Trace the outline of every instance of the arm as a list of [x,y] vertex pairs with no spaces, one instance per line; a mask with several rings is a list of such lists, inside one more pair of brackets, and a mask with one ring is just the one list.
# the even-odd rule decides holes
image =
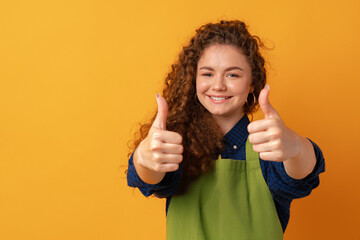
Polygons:
[[[164,177],[165,176],[165,172],[157,172],[150,169],[139,163],[139,159],[141,163],[142,162],[145,160],[140,158],[143,156],[136,150],[135,150],[133,158],[133,162],[137,173],[141,179],[145,182],[149,184],[156,184],[160,182]],[[140,148],[142,147],[140,146],[139,146]]]
[[166,121],[168,110],[167,104],[164,98],[157,94],[158,112],[154,121],[146,137],[139,145],[133,154],[129,161],[129,170],[131,166],[132,174],[136,176],[141,184],[154,185],[168,181],[164,177],[171,175],[170,172],[174,172],[179,170],[179,166],[182,161],[182,157],[183,147],[181,143],[182,139],[181,135],[175,132],[169,131],[166,130]]
[[309,139],[307,139],[310,143],[316,160],[315,165],[313,169],[308,175],[303,178],[299,179],[294,178],[288,174],[285,168],[285,162],[267,161],[262,160],[261,163],[264,176],[268,184],[270,189],[278,195],[280,195],[284,198],[289,199],[300,198],[309,195],[311,191],[319,185],[319,174],[325,171],[325,160],[323,154],[321,150],[317,145]]
[[167,172],[163,178],[159,183],[155,184],[149,184],[143,181],[139,176],[135,167],[133,159],[135,153],[133,153],[130,158],[128,162],[127,179],[128,186],[133,187],[139,188],[140,192],[147,197],[155,193],[155,196],[160,198],[167,197],[174,195],[177,191],[181,176],[181,168],[174,172]]
[[294,179],[302,179],[311,173],[315,167],[316,161],[314,150],[310,141],[307,139],[299,135],[286,126],[275,109],[271,105],[268,98],[269,96],[269,87],[267,86],[260,92],[259,99],[259,103],[261,108],[265,115],[265,119],[260,120],[253,122],[248,125],[249,136],[249,140],[253,145],[254,151],[259,152],[260,158],[264,160],[271,161],[283,162],[287,174]]
[[168,107],[165,99],[157,94],[158,112],[146,138],[140,143],[134,154],[134,163],[137,173],[144,182],[151,184],[157,184],[163,179],[166,173],[178,170],[179,165],[182,161],[182,151],[183,153],[182,139],[181,135],[175,132],[169,131],[166,130],[166,122],[168,111]]
[[288,175],[286,171],[284,166],[284,162],[268,161],[260,160],[262,170],[265,180],[273,197],[275,205],[284,230],[286,228],[289,218],[289,212],[290,204],[293,199],[305,197],[311,193],[313,189],[319,186],[320,181],[319,174],[325,171],[325,161],[321,150],[315,143],[308,139],[312,145],[314,153],[316,159],[316,163],[314,168],[312,172],[305,177],[301,179],[295,179]]
[[302,179],[309,175],[314,169],[316,162],[315,154],[314,151],[313,146],[309,140],[301,136],[297,135],[300,149],[299,154],[283,162],[286,173],[291,177],[295,179]]

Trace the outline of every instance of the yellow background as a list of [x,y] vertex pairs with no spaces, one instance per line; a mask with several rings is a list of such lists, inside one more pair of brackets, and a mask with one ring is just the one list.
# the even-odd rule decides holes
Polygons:
[[271,87],[271,102],[289,127],[310,138],[320,146],[326,158],[326,173],[321,175],[321,184],[309,197],[292,202],[290,221],[284,239],[359,239],[360,194],[359,179],[359,111],[360,79],[359,65],[360,47],[360,0],[328,1],[299,1],[233,0],[211,1],[207,0],[151,1],[38,1],[14,1],[0,2],[0,240],[31,239],[37,240],[84,239],[165,239],[165,201],[152,198],[146,199],[136,190],[127,187],[124,173],[127,163],[127,143],[136,129],[138,122],[147,120],[156,109],[155,95],[161,87],[164,77],[180,50],[201,24],[222,19],[240,19],[247,22],[252,33],[261,36],[272,50],[265,53],[269,66],[269,80]]

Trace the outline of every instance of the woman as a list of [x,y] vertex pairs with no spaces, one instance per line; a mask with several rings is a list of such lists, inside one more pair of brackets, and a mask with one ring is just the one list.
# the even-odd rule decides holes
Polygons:
[[[130,157],[127,175],[129,186],[138,187],[145,196],[154,195],[161,198],[167,197],[167,239],[281,239],[288,223],[290,203],[295,198],[307,196],[319,183],[319,174],[324,171],[324,159],[317,145],[286,127],[279,115],[269,102],[269,87],[266,83],[266,72],[263,58],[259,52],[259,48],[262,44],[258,37],[250,35],[244,23],[240,21],[221,21],[215,24],[209,23],[199,28],[195,35],[179,54],[179,58],[166,78],[162,97],[157,93],[158,111],[150,123],[141,126],[139,138],[134,141],[136,149]],[[250,123],[248,118],[260,106],[266,118]]]

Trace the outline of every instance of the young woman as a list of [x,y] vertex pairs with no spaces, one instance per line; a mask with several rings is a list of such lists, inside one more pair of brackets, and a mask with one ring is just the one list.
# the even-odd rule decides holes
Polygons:
[[[259,52],[259,48],[262,44],[258,37],[250,35],[244,23],[240,21],[221,21],[215,24],[209,23],[199,28],[187,46],[183,47],[178,59],[165,79],[165,85],[162,96],[157,94],[158,111],[150,123],[142,125],[139,136],[134,142],[135,150],[130,157],[127,174],[129,187],[138,187],[145,196],[155,195],[160,198],[167,198],[166,208],[167,216],[167,239],[281,239],[288,223],[290,203],[294,199],[309,195],[312,190],[319,185],[319,174],[324,171],[324,159],[320,150],[316,144],[296,133],[287,127],[269,101],[269,87],[266,83],[266,72],[263,58]],[[248,118],[260,106],[266,118],[251,123]]]

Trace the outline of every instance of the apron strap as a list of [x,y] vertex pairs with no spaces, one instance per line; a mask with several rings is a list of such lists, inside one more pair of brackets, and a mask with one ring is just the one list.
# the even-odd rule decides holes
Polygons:
[[258,161],[259,159],[259,154],[253,150],[253,145],[250,143],[248,139],[246,141],[246,160],[247,162],[252,161]]
[[254,169],[262,167],[260,165],[260,163],[259,154],[253,150],[253,146],[249,141],[247,138],[246,143],[246,156],[247,168],[254,168]]

